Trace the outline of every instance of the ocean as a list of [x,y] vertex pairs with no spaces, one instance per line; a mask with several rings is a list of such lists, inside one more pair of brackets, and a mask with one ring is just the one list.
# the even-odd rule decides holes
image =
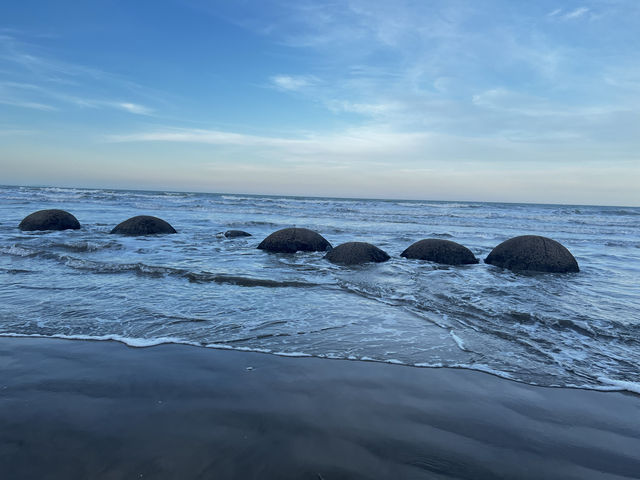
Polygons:
[[[325,198],[4,186],[0,190],[0,336],[29,336],[120,341],[135,348],[172,343],[300,356],[383,362],[434,368],[449,367],[478,370],[532,385],[640,392],[640,208],[618,207]],[[349,240],[371,242],[391,255],[389,262],[351,267],[334,265],[323,259],[323,253],[270,254],[255,247],[274,230],[291,226],[306,227],[321,233],[334,247]],[[560,242],[577,258],[581,271],[574,274],[521,274],[482,263],[492,248],[508,238],[526,234],[544,235]],[[468,247],[481,261],[476,265],[454,267],[400,258],[400,253],[415,241],[426,238],[450,239]],[[66,209],[80,221],[82,229],[57,232],[22,232],[16,227],[27,214],[46,208]],[[158,216],[172,224],[179,234],[141,237],[109,235],[111,229],[126,218],[143,214]],[[253,236],[229,239],[219,234],[230,229],[243,229]]]

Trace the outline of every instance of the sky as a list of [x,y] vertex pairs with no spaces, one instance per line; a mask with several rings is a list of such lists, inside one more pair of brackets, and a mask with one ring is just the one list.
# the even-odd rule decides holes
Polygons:
[[487,0],[201,1],[36,1],[0,3],[0,184],[151,189],[192,191],[350,197],[616,205],[640,206],[640,2],[636,0],[561,1]]

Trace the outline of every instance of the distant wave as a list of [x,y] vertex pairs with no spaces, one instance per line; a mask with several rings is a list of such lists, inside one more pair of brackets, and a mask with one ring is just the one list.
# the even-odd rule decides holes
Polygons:
[[605,215],[631,216],[640,216],[640,209],[624,209],[610,210],[606,209],[601,212]]

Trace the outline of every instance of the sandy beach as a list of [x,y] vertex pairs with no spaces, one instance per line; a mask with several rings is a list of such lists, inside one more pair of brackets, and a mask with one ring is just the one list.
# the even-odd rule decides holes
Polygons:
[[352,478],[525,478],[592,479],[638,478],[640,467],[640,397],[624,393],[533,387],[474,371],[416,368],[385,364],[311,358],[290,358],[264,354],[210,349],[178,345],[132,348],[116,342],[77,341],[37,338],[0,338],[0,466],[5,479],[258,478],[298,478],[321,479]]

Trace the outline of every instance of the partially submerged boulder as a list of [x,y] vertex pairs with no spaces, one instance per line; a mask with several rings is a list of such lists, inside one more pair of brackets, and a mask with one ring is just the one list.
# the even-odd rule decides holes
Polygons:
[[298,251],[326,251],[332,248],[331,244],[323,237],[319,234],[311,230],[304,228],[286,228],[277,231],[271,234],[260,243],[257,248],[271,252],[282,253],[294,253]]
[[563,245],[546,237],[531,235],[525,235],[512,238],[496,246],[486,258],[485,263],[515,271],[531,271],[557,273],[579,272],[579,267],[575,258]]
[[231,238],[242,237],[253,236],[249,233],[244,231],[238,230],[229,230],[223,233],[226,238]]
[[157,234],[174,234],[178,232],[167,222],[159,218],[145,215],[133,217],[119,224],[111,230],[110,234],[118,234],[134,236]]
[[336,247],[326,254],[324,258],[333,263],[348,265],[360,264],[370,262],[380,263],[389,260],[390,256],[385,252],[374,245],[364,242],[347,242]]
[[402,257],[429,261],[441,264],[454,265],[476,264],[480,262],[469,249],[453,241],[438,239],[423,239],[413,244],[401,253]]
[[65,211],[57,209],[48,209],[34,212],[23,219],[19,225],[19,229],[23,231],[52,230],[81,229],[81,226],[77,219],[71,214]]

